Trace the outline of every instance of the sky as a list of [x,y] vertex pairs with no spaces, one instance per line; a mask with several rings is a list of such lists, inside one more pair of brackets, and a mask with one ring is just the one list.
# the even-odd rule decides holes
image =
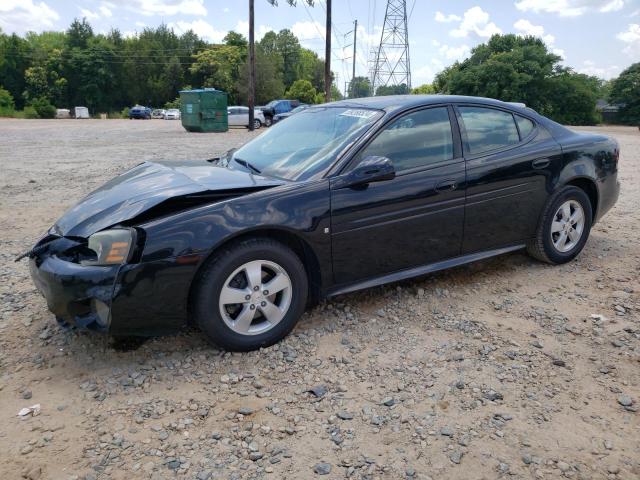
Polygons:
[[[616,76],[631,64],[640,60],[640,0],[407,0],[412,86],[430,82],[438,72],[455,61],[465,59],[473,47],[486,41],[495,33],[531,34],[543,38],[549,47],[563,58],[563,63],[577,71],[609,79]],[[6,33],[24,34],[29,31],[65,30],[74,18],[86,18],[97,32],[107,33],[113,26],[128,36],[165,22],[178,33],[191,29],[210,42],[220,42],[228,31],[233,30],[248,35],[248,0],[0,0],[0,28]],[[387,4],[386,0],[333,0],[332,69],[336,74],[338,87],[342,90],[351,77],[352,66],[353,22],[358,19],[356,67],[356,75],[368,76],[372,51],[379,43]],[[307,6],[305,0],[298,0],[297,7],[290,7],[285,0],[281,0],[276,8],[264,0],[255,0],[256,35],[258,39],[269,30],[291,29],[305,47],[312,49],[324,58],[325,0],[316,0],[314,7]]]

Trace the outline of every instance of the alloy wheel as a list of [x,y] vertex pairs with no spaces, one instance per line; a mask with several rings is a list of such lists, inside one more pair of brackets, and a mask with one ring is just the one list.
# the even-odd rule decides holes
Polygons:
[[219,295],[219,309],[223,320],[228,327],[235,332],[242,335],[255,335],[264,333],[276,326],[286,315],[291,304],[292,292],[292,284],[288,274],[281,266],[274,262],[265,260],[255,260],[246,263],[236,269],[225,281]]
[[552,221],[550,234],[552,243],[558,252],[565,253],[573,249],[579,242],[582,236],[585,225],[585,216],[584,211],[580,203],[575,200],[568,200],[561,204],[554,216]]

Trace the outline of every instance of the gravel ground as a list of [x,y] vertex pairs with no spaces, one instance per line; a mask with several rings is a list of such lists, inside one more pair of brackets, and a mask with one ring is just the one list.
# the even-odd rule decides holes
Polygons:
[[[251,138],[244,129],[222,134],[187,134],[176,121],[38,121],[0,120],[0,429],[0,479],[174,479],[306,478],[455,479],[530,478],[623,479],[640,478],[640,205],[640,131],[630,128],[597,128],[619,139],[622,150],[619,174],[624,187],[618,205],[594,229],[583,254],[572,263],[555,268],[516,253],[414,280],[341,297],[309,311],[286,341],[262,351],[243,354],[224,353],[209,346],[195,329],[136,345],[114,344],[97,334],[60,330],[30,281],[26,262],[13,263],[13,258],[32,244],[73,202],[108,179],[143,160],[166,158],[206,159]],[[40,404],[39,415],[17,416],[19,409]]]

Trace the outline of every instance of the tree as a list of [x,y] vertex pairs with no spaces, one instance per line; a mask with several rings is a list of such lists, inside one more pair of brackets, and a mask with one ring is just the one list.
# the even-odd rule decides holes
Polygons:
[[292,99],[296,99],[303,103],[312,104],[316,102],[316,96],[318,92],[316,90],[311,83],[307,80],[300,79],[294,82],[286,93],[286,98]]
[[13,113],[15,106],[13,97],[9,91],[5,89],[0,87],[0,116],[4,115],[8,115]]
[[601,81],[598,78],[572,72],[569,68],[563,72],[551,78],[549,82],[548,98],[550,103],[547,114],[552,118],[560,123],[572,125],[592,125],[599,122],[600,118],[595,108]]
[[320,92],[324,92],[324,61],[318,57],[316,53],[311,50],[304,48],[302,48],[300,52],[300,60],[299,65],[298,78],[309,80],[316,89]]
[[378,96],[395,95],[399,95],[408,94],[409,92],[408,86],[405,83],[400,85],[381,86],[376,89],[375,95]]
[[11,95],[14,99],[18,109],[23,108],[25,104],[23,94],[25,87],[25,72],[30,66],[31,60],[28,42],[15,34],[8,36],[0,33],[0,83]]
[[190,71],[198,77],[201,81],[197,82],[206,87],[211,87],[225,91],[230,94],[232,103],[236,103],[237,99],[235,95],[239,70],[242,63],[242,52],[241,47],[225,45],[216,45],[194,55],[195,63],[191,66]]
[[352,81],[350,85],[349,98],[356,98],[367,97],[371,95],[371,84],[369,78],[361,76],[356,76]]
[[299,77],[299,73],[301,54],[301,47],[297,38],[289,29],[283,29],[276,35],[275,44],[277,52],[282,56],[283,62],[283,80],[286,87],[290,87]]
[[50,103],[48,99],[43,97],[44,98],[38,98],[34,100],[29,105],[34,108],[39,118],[50,119],[55,117],[56,110],[55,106]]
[[414,94],[419,94],[424,95],[429,94],[433,94],[437,93],[435,87],[431,84],[424,84],[412,89],[411,93]]
[[620,105],[619,117],[621,122],[640,126],[640,62],[632,65],[621,73],[619,77],[613,81],[609,98],[611,103]]
[[93,37],[93,30],[91,26],[85,18],[79,21],[76,17],[72,23],[66,33],[67,44],[69,48],[76,48],[83,49],[87,48],[89,40]]
[[452,66],[436,76],[435,84],[436,90],[445,93],[490,97],[508,101],[523,102],[541,112],[547,110],[548,79],[554,75],[554,68],[561,58],[548,51],[543,41],[534,37],[522,37],[514,35],[494,35],[489,41],[474,48],[470,57],[460,63],[456,62]]
[[[274,99],[280,98],[284,95],[285,89],[282,77],[282,58],[277,54],[265,54],[260,48],[256,48],[256,71],[255,100],[257,105],[263,105]],[[248,91],[248,72],[249,66],[248,58],[243,67],[238,86],[239,97],[243,102],[247,99]]]
[[246,38],[241,34],[234,31],[230,31],[223,39],[223,43],[227,45],[234,46],[242,48],[246,50],[248,47],[248,42]]
[[[485,44],[481,44],[473,49],[470,57],[461,62],[457,62],[437,75],[434,84],[436,91],[449,94],[479,96],[499,99],[505,101],[522,102],[541,113],[559,121],[570,119],[572,123],[593,123],[595,119],[595,98],[599,87],[592,81],[560,65],[560,57],[550,52],[542,40],[531,36],[523,37],[510,35],[495,35]],[[570,88],[578,88],[582,95],[571,95]],[[586,106],[587,101],[593,104],[593,108]],[[592,87],[597,92],[589,92]],[[558,90],[566,93],[558,94]],[[569,116],[568,112],[576,112]]]

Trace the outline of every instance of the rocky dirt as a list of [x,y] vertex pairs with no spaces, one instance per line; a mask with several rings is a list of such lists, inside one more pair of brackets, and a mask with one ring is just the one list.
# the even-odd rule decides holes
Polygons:
[[[620,173],[623,189],[618,204],[593,231],[583,254],[575,261],[560,267],[544,265],[519,252],[414,280],[340,297],[309,311],[289,338],[271,348],[247,354],[229,354],[210,347],[196,329],[134,345],[116,344],[96,334],[60,329],[30,281],[26,262],[13,263],[13,258],[28,247],[76,200],[114,175],[144,160],[167,158],[205,159],[246,141],[250,135],[242,129],[223,134],[187,134],[176,121],[30,121],[0,120],[0,479],[216,479],[267,478],[476,479],[515,478],[640,479],[640,131],[629,128],[597,128],[617,138],[622,148]],[[20,409],[40,404],[38,415],[16,416]]]

